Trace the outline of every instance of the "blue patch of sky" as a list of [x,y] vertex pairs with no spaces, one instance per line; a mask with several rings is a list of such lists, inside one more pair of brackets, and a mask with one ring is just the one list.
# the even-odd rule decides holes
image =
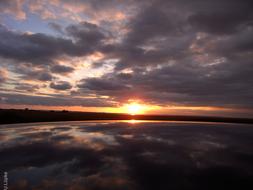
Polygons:
[[41,17],[39,15],[26,11],[26,19],[22,20],[18,20],[14,17],[11,15],[6,15],[8,14],[1,15],[1,20],[8,28],[19,31],[24,32],[29,32],[27,31],[34,33],[42,33],[50,35],[59,35],[58,33],[49,27],[49,23],[51,22],[55,22],[59,24],[64,27],[70,24],[71,24],[71,22],[67,20],[59,19],[41,19]]
[[37,15],[33,14],[27,14],[27,18],[24,20],[17,20],[11,16],[7,15],[4,16],[3,20],[4,24],[8,26],[11,30],[12,29],[19,31],[26,32],[40,33],[44,33],[52,35],[55,35],[55,32],[51,29],[48,26],[48,22],[46,22],[40,19]]

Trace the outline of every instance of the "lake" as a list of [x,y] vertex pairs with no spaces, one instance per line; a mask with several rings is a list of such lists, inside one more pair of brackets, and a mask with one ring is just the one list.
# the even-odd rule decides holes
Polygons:
[[218,189],[253,189],[253,125],[214,123],[186,122],[153,122],[129,120],[131,121],[107,121],[43,123],[4,125],[0,126],[0,166],[2,179],[4,171],[8,182],[9,189],[27,190],[32,189],[63,190],[61,189],[76,190],[84,189],[91,190],[103,189],[108,190],[128,190],[189,189],[195,190]]

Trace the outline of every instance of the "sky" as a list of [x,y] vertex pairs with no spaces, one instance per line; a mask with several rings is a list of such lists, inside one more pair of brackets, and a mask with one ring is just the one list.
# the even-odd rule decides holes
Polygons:
[[253,0],[247,0],[141,0],[0,0],[0,108],[22,108],[56,110],[64,109],[78,111],[115,112],[128,112],[132,105],[139,106],[139,112],[147,114],[208,115],[236,117],[253,117]]

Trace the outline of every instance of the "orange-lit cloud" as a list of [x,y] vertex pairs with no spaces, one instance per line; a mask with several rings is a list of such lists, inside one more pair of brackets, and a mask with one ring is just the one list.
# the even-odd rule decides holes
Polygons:
[[211,0],[198,6],[185,0],[181,1],[139,1],[132,0],[120,1],[110,0],[106,1],[82,0],[71,1],[61,0],[43,1],[33,0],[0,1],[1,20],[0,31],[0,89],[1,107],[28,107],[42,109],[58,109],[99,111],[135,114],[170,114],[233,115],[247,116],[253,114],[252,95],[252,47],[251,43],[253,30],[251,24],[252,16],[251,3],[247,1],[239,1],[233,4],[223,0],[219,8],[215,6]]

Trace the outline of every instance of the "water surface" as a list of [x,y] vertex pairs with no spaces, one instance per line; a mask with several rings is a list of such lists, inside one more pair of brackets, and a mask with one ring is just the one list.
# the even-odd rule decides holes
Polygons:
[[142,189],[148,190],[167,189],[246,189],[253,186],[253,127],[249,125],[210,123],[173,122],[147,122],[94,121],[90,122],[70,122],[4,125],[0,126],[0,166],[1,172],[8,172],[8,180],[9,189],[63,190],[61,189],[78,190],[82,189],[93,190],[103,189],[107,190]]

